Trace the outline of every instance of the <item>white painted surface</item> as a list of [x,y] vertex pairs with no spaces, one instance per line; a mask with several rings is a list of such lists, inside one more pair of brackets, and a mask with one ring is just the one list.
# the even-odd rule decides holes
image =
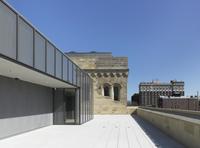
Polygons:
[[16,136],[6,139],[0,141],[0,147],[5,148],[151,148],[156,147],[155,145],[140,127],[134,118],[128,115],[99,115],[94,117],[95,119],[83,125],[78,126],[76,125],[72,125],[66,126],[68,125],[58,126],[51,126]]
[[21,80],[44,86],[58,88],[74,88],[74,86],[72,86],[66,83],[41,73],[25,67],[18,64],[10,61],[3,58],[0,58],[0,75],[12,78],[18,78]]

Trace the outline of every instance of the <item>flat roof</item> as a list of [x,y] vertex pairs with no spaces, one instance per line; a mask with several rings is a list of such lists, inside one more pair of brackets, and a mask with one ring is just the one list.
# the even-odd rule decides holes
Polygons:
[[99,52],[95,51],[87,52],[81,52],[71,51],[69,52],[65,52],[65,54],[112,54],[112,52]]
[[171,97],[165,96],[160,96],[160,98],[165,99],[199,99],[197,97],[183,96],[175,97],[177,96],[169,96]]
[[177,85],[184,85],[184,81],[177,81],[173,80],[169,82],[162,82],[155,80],[157,81],[145,82],[140,82],[139,85],[172,85],[174,83]]
[[129,115],[95,115],[94,119],[82,125],[54,125],[43,128],[12,137],[0,141],[0,147],[5,148],[9,147],[16,148],[14,147],[25,148],[29,147],[34,148],[56,148],[54,147],[65,148],[67,147],[72,148],[133,148],[142,148],[140,147],[149,148],[155,148],[159,146],[164,148],[166,145],[170,147],[182,148],[183,146],[152,125],[143,120],[139,118],[135,118]]

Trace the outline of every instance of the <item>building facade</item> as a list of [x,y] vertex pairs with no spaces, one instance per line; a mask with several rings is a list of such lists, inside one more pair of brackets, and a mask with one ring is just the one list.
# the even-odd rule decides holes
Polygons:
[[200,111],[200,102],[198,98],[199,97],[188,97],[184,96],[180,97],[174,97],[160,96],[159,99],[158,103],[158,107],[163,108],[177,109],[186,110]]
[[139,106],[139,99],[140,101],[139,97],[140,99],[139,93],[134,93],[136,94],[132,95],[131,100],[131,105],[138,106]]
[[140,101],[140,105],[144,106],[148,105],[149,106],[158,106],[158,100],[160,96],[184,96],[184,82],[182,81],[171,81],[168,83],[162,83],[158,81],[153,81],[151,82],[143,82],[139,84],[139,91]]
[[64,54],[42,34],[37,30],[18,13],[9,5],[4,1],[0,1],[0,139],[35,129],[55,124],[81,124],[93,119],[93,81],[87,73],[78,66]]
[[113,58],[112,53],[106,52],[91,52],[85,53],[69,52],[71,53],[66,53],[72,60],[84,70],[88,73],[93,80],[94,104],[94,111],[96,114],[107,113],[121,113],[125,111],[125,108],[127,104],[127,93],[128,69],[128,58],[126,57],[114,57]]

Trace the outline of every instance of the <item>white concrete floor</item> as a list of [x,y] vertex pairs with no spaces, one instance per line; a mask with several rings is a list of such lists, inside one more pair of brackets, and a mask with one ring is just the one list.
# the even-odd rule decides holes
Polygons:
[[[9,138],[0,140],[0,148],[145,148],[162,147],[168,148],[166,147],[173,148],[171,147],[181,148],[182,146],[177,143],[165,135],[164,135],[158,131],[154,130],[153,131],[154,127],[146,126],[145,125],[146,123],[137,118],[133,118],[128,115],[98,115],[91,121],[83,125],[74,125],[52,126],[46,127]],[[154,133],[151,135],[149,135],[148,128],[151,128],[150,133]],[[156,135],[159,136],[156,139]],[[141,123],[142,126],[138,125]]]

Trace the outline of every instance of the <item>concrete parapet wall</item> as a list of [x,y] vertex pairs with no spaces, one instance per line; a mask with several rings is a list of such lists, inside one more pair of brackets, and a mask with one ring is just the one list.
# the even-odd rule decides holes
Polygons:
[[148,107],[142,107],[140,108],[147,109],[158,111],[167,111],[173,113],[173,112],[185,114],[190,115],[199,115],[200,117],[200,111],[185,110],[179,109],[164,108],[160,108]]
[[200,146],[200,120],[189,118],[181,116],[174,115],[160,112],[154,111],[138,108],[137,111],[137,115],[148,121],[163,131],[167,134],[175,139],[187,147],[195,148],[199,148]]

